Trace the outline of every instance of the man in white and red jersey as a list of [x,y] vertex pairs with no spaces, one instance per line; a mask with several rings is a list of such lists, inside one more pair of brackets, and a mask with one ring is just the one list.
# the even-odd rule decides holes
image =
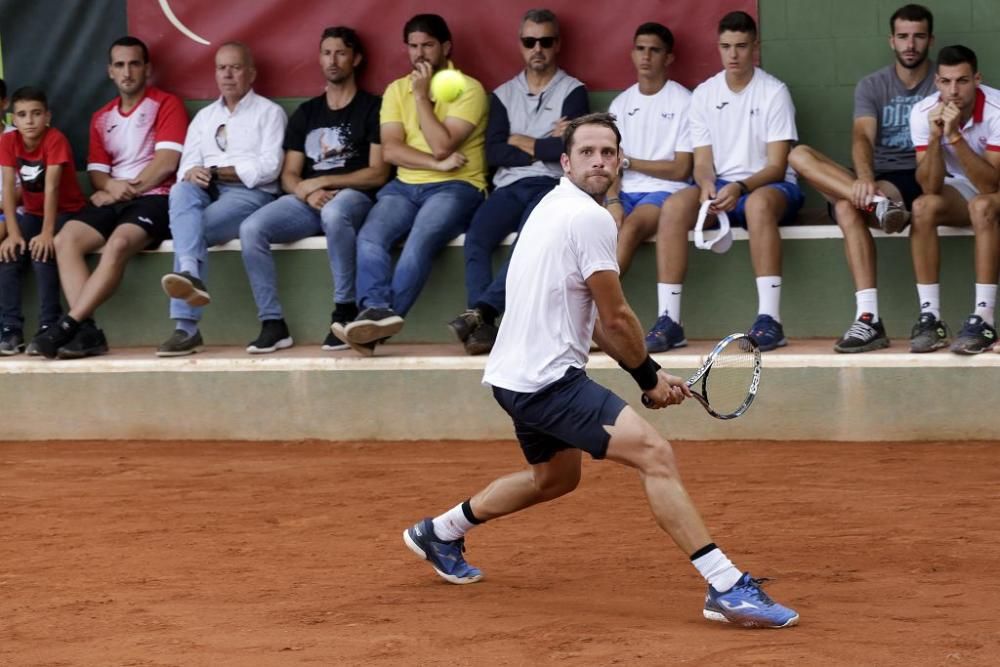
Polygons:
[[[142,41],[126,35],[110,46],[108,72],[120,95],[98,111],[92,117],[88,171],[94,190],[90,205],[65,224],[54,240],[61,282],[70,310],[59,322],[34,338],[39,352],[48,358],[78,358],[107,352],[106,338],[91,318],[95,310],[112,295],[120,283],[127,261],[136,253],[169,237],[168,192],[174,181],[186,133],[187,116],[180,98],[147,85],[150,68],[148,49]],[[84,257],[104,246],[97,268],[91,273]]]
[[973,226],[975,233],[975,310],[966,320],[951,346],[953,353],[975,354],[992,349],[996,340],[996,331],[993,325],[998,273],[998,236],[995,216],[983,215],[992,194],[997,192],[1000,178],[1000,91],[982,85],[975,52],[958,44],[939,51],[936,78],[938,92],[912,107],[910,119],[911,135],[917,154],[916,178],[924,194],[914,201],[912,214],[911,247],[920,305],[919,318],[911,333],[911,352],[931,352],[948,344],[948,330],[940,315],[939,273],[940,255],[937,226]]

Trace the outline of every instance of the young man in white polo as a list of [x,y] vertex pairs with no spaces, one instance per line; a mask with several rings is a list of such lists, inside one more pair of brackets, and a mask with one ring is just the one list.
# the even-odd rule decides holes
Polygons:
[[781,239],[778,226],[792,222],[804,199],[786,159],[793,142],[797,140],[794,105],[786,85],[753,64],[759,45],[756,22],[746,12],[736,11],[725,15],[718,25],[718,47],[724,70],[698,86],[692,96],[689,120],[694,157],[694,186],[675,193],[662,205],[657,240],[658,289],[664,291],[666,305],[645,339],[649,352],[664,352],[685,342],[680,313],[682,293],[688,258],[688,232],[694,228],[701,203],[711,201],[709,213],[726,213],[731,224],[748,228],[752,263],[758,294],[757,316],[748,331],[764,352],[787,344],[780,315],[781,273]]
[[[938,54],[936,82],[938,92],[912,107],[910,121],[912,138],[917,154],[917,179],[924,193],[913,204],[911,231],[911,247],[921,313],[911,333],[910,348],[912,352],[930,352],[949,344],[948,328],[941,319],[939,282],[940,252],[937,226],[970,226],[969,204],[977,195],[997,192],[1000,175],[1000,91],[982,85],[975,53],[963,45],[944,47]],[[975,258],[975,307],[951,345],[951,351],[960,354],[976,354],[993,348],[997,335],[993,323],[997,288],[998,252],[996,235],[977,231]]]

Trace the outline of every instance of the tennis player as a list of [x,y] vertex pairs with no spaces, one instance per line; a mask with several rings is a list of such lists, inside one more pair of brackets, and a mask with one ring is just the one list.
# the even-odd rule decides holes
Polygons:
[[449,583],[464,584],[480,581],[482,572],[464,561],[464,535],[474,526],[571,492],[580,480],[582,452],[638,469],[656,520],[686,554],[709,584],[704,611],[705,618],[752,627],[784,628],[798,623],[798,613],[772,601],[753,577],[737,569],[713,541],[679,478],[670,444],[620,397],[588,378],[584,371],[592,338],[632,376],[656,409],[678,404],[692,394],[682,380],[661,370],[645,350],[641,325],[622,293],[616,259],[616,226],[610,213],[601,204],[619,168],[621,138],[611,114],[584,115],[572,121],[564,134],[563,179],[538,204],[525,223],[511,259],[507,279],[508,307],[486,367],[484,383],[492,386],[495,399],[511,417],[529,468],[497,479],[480,492],[434,519],[426,518],[404,532],[403,541]]

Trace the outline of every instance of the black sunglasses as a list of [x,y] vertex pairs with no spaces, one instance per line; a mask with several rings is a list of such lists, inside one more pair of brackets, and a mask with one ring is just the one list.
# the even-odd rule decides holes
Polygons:
[[558,37],[550,36],[544,37],[521,37],[520,40],[524,48],[529,49],[533,49],[536,44],[540,44],[543,49],[548,49],[553,47]]

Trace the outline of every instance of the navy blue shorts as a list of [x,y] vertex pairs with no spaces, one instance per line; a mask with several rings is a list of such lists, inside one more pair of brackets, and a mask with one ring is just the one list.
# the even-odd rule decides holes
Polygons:
[[605,426],[613,425],[627,403],[611,391],[590,379],[582,369],[570,368],[561,379],[534,393],[520,393],[493,386],[494,397],[503,409],[511,416],[520,445],[527,462],[532,465],[547,462],[559,451],[572,448],[587,452],[595,459],[604,459],[610,438]]

